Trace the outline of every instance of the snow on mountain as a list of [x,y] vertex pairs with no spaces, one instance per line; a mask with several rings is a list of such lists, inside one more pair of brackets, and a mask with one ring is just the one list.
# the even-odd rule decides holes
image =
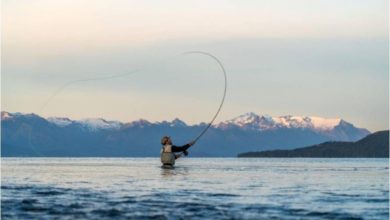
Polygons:
[[39,116],[33,113],[31,113],[27,114],[18,112],[12,113],[4,111],[1,111],[1,120],[4,120],[13,119],[13,118],[22,116],[31,118],[32,117],[37,117]]
[[[318,132],[326,132],[331,131],[337,127],[346,125],[353,126],[352,124],[346,122],[339,118],[327,118],[312,116],[290,116],[292,115],[274,117],[267,115],[260,115],[250,112],[226,121],[225,121],[213,126],[214,128],[226,129],[234,127],[245,129],[262,131],[269,130],[273,130],[281,128],[292,128],[309,129]],[[150,126],[154,124],[167,125],[171,127],[184,127],[188,125],[185,122],[177,118],[171,121],[172,122],[165,121],[153,123],[143,119],[124,124],[118,121],[110,121],[100,118],[91,118],[83,119],[78,121],[67,118],[59,117],[50,117],[45,120],[60,127],[65,127],[74,123],[79,124],[93,131],[101,129],[119,129],[123,126],[130,127],[136,126],[141,127]],[[2,110],[0,119],[5,120],[21,116],[30,117],[35,115],[33,114],[9,113]]]
[[247,113],[221,123],[215,126],[215,127],[220,128],[226,128],[234,126],[237,126],[241,128],[251,129],[260,130],[268,129],[274,127],[275,127],[275,122],[272,117],[267,115],[261,116],[258,115],[252,112],[248,112],[250,113]]
[[47,121],[60,127],[65,127],[71,125],[72,123],[76,123],[88,128],[89,129],[93,131],[96,131],[100,129],[118,129],[121,127],[122,123],[117,121],[107,121],[103,119],[99,118],[90,118],[84,119],[77,121],[70,120],[69,118],[57,117],[51,117],[47,118]]
[[49,122],[54,124],[60,127],[64,127],[69,125],[73,123],[73,121],[68,118],[56,117],[50,117],[46,119],[48,120],[46,121],[50,121]]
[[289,128],[311,128],[315,130],[322,131],[332,130],[334,128],[338,125],[340,124],[341,120],[340,118],[326,118],[318,117],[310,116],[312,117],[302,116],[282,116],[278,117],[273,117],[273,119],[276,123],[276,124]]
[[77,122],[87,127],[91,130],[95,131],[101,129],[119,129],[122,125],[122,123],[117,121],[107,121],[103,119],[99,118],[86,118],[88,119],[83,119]]
[[343,119],[337,118],[329,118],[313,117],[314,116],[310,117],[311,122],[314,128],[320,130],[330,130],[334,128],[338,125],[339,125],[342,120]]
[[[70,149],[74,149],[71,155],[76,156],[154,156],[159,154],[156,145],[163,134],[169,134],[181,143],[187,141],[188,137],[195,137],[208,124],[202,123],[195,125],[186,126],[184,122],[178,119],[172,121],[152,122],[141,120],[125,123],[104,120],[99,118],[95,119],[74,120],[66,118],[44,118],[35,114],[9,113],[3,112],[1,125],[2,131],[2,153],[9,155],[17,156],[36,155],[30,148],[23,148],[33,140],[36,146],[40,146],[39,156],[45,155],[50,156],[60,156],[69,155]],[[278,149],[289,149],[321,143],[327,141],[357,141],[370,133],[368,130],[356,127],[352,124],[343,120],[317,117],[289,116],[272,117],[267,115],[258,115],[254,113],[248,113],[213,126],[209,133],[203,136],[203,142],[196,148],[200,152],[206,152],[211,155],[228,156],[233,156],[241,152]],[[121,151],[113,150],[114,146]]]
[[216,125],[216,127],[221,128],[226,128],[234,126],[239,127],[244,129],[265,130],[270,130],[280,128],[305,128],[312,129],[318,131],[326,131],[331,130],[341,123],[341,118],[330,118],[299,116],[294,116],[288,115],[286,116],[272,117],[268,115],[258,115],[252,112],[248,113],[244,114]]
[[4,120],[12,118],[12,114],[8,113],[9,112],[2,111],[1,114],[1,120]]

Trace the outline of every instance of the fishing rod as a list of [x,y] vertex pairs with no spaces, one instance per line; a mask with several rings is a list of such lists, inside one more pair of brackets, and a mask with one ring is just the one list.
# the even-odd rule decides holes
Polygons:
[[205,134],[212,125],[216,119],[220,112],[224,104],[226,96],[227,88],[227,76],[226,71],[221,61],[215,56],[210,53],[201,51],[191,51],[183,53],[185,55],[195,54],[199,54],[204,55],[210,57],[215,61],[216,61],[222,71],[224,79],[224,86],[223,95],[219,106],[216,112],[209,123],[208,124],[200,133],[194,140],[194,144]]

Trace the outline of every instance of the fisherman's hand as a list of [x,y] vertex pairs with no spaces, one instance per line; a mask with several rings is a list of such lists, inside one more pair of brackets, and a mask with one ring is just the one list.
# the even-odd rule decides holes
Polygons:
[[184,151],[183,154],[186,156],[188,156],[188,151]]
[[196,142],[197,141],[192,141],[188,143],[190,146],[194,145]]

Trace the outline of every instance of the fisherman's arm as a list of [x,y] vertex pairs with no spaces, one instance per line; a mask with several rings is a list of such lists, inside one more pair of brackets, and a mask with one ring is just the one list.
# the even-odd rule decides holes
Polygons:
[[181,152],[186,151],[191,145],[189,144],[187,144],[183,146],[177,146],[173,145],[171,149],[173,153],[174,152]]
[[174,152],[183,152],[185,151],[190,147],[196,143],[193,141],[185,145],[181,146],[177,146],[173,145],[171,149],[173,153]]

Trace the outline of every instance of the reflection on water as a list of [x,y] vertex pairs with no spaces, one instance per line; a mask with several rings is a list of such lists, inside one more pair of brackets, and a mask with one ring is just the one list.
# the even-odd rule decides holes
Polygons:
[[183,167],[179,165],[179,166],[170,167],[166,167],[162,166],[161,169],[161,174],[162,176],[166,176],[168,177],[174,175],[187,175],[189,171],[188,167]]
[[389,192],[388,187],[388,159],[291,159],[199,158],[195,159],[187,158],[179,161],[174,169],[162,169],[157,158],[2,158],[2,202],[1,207],[3,219],[82,218],[102,219],[149,218],[163,219],[167,218],[248,219],[270,218],[285,219],[346,219],[350,218],[375,219],[388,219]]

